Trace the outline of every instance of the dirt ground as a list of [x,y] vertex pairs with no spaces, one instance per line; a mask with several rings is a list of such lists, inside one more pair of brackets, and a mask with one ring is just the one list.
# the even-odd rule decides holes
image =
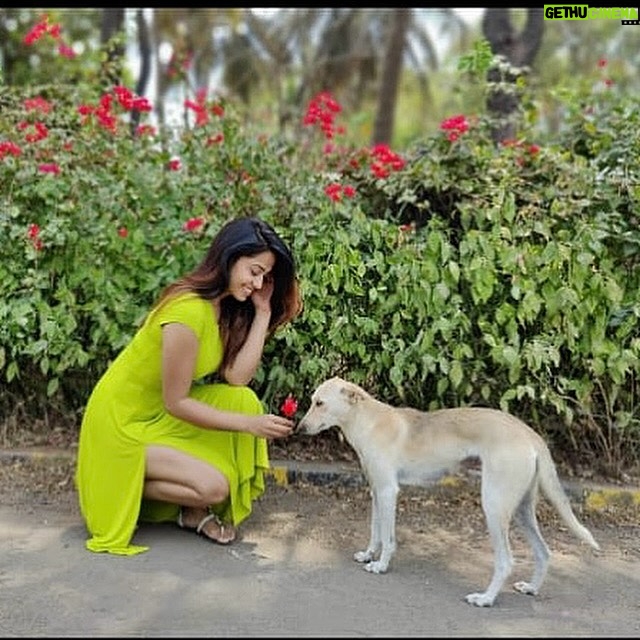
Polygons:
[[[398,550],[388,574],[373,577],[352,561],[352,554],[366,545],[369,528],[369,496],[366,487],[321,486],[298,482],[287,486],[270,479],[265,494],[256,502],[253,515],[240,527],[240,539],[230,547],[215,546],[172,525],[142,525],[136,542],[153,544],[149,552],[127,560],[84,551],[85,534],[72,481],[72,458],[0,461],[0,626],[7,636],[280,637],[454,637],[638,637],[640,633],[640,505],[616,505],[596,513],[577,513],[603,547],[599,553],[578,544],[543,501],[539,507],[540,526],[552,552],[552,562],[542,593],[535,598],[518,595],[506,584],[494,608],[482,611],[463,602],[465,593],[486,586],[491,571],[492,555],[479,502],[477,482],[471,479],[456,488],[404,488],[399,499],[397,520]],[[530,554],[515,529],[512,541],[516,565],[513,580],[525,578],[530,568]]]
[[[398,526],[424,533],[437,528],[468,537],[473,543],[487,538],[477,482],[470,476],[461,476],[462,486],[453,487],[441,486],[432,488],[404,487],[399,497],[397,511]],[[271,481],[270,489],[261,500],[266,510],[281,493],[295,493],[299,495],[299,519],[315,518],[315,532],[325,541],[343,542],[348,539],[358,543],[365,543],[368,533],[369,495],[366,487],[318,486],[302,482],[286,487],[278,487]],[[33,511],[43,508],[50,508],[70,514],[77,514],[77,498],[73,484],[73,462],[68,458],[17,459],[0,463],[0,504]],[[617,504],[613,503],[598,511],[582,512],[574,505],[577,515],[604,546],[619,548],[622,556],[640,560],[640,504]],[[568,532],[553,509],[542,498],[538,508],[538,515],[543,534],[559,548],[571,548],[576,546],[575,538]],[[514,530],[517,542],[518,531]]]
[[[369,497],[366,487],[318,486],[302,482],[286,487],[279,487],[272,483],[260,503],[265,510],[277,509],[277,503],[286,494],[296,494],[297,516],[300,521],[314,519],[314,534],[327,543],[343,543],[349,539],[354,545],[365,544],[368,534]],[[463,479],[463,485],[455,488],[441,487],[426,489],[415,487],[403,487],[398,503],[398,527],[423,534],[436,530],[441,530],[464,537],[469,543],[478,544],[487,540],[487,534],[476,481]],[[54,509],[70,515],[78,514],[77,499],[72,480],[73,466],[68,458],[32,460],[18,459],[0,464],[0,504],[34,512],[41,508]],[[582,512],[574,506],[579,517],[592,531],[603,547],[619,549],[621,556],[640,561],[640,504],[610,504],[602,511]],[[566,529],[553,509],[542,499],[538,508],[539,521],[544,535],[559,550],[570,550],[576,547],[576,540]],[[514,544],[522,544],[514,528]]]

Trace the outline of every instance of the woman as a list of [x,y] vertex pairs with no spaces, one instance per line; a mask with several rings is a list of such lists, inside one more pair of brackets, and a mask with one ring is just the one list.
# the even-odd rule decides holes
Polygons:
[[[202,263],[192,272],[166,288],[129,345],[116,358],[91,393],[81,424],[75,480],[81,511],[91,536],[85,544],[90,551],[129,555],[146,551],[149,547],[130,544],[138,521],[172,521],[217,543],[228,544],[236,537],[235,527],[251,513],[252,501],[264,492],[264,472],[268,467],[267,439],[286,437],[292,433],[293,421],[279,415],[265,414],[261,401],[247,385],[258,368],[267,336],[299,314],[302,307],[292,254],[270,225],[256,218],[246,217],[227,222],[215,237]],[[216,371],[226,382],[204,384],[197,381]]]

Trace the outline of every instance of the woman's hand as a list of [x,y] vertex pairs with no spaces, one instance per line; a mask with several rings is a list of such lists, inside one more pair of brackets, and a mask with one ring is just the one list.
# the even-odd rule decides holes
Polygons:
[[251,298],[257,312],[271,313],[271,298],[274,288],[273,276],[270,274],[266,274],[263,279],[261,288],[253,291]]
[[266,414],[257,416],[247,416],[249,427],[248,431],[254,435],[267,438],[282,438],[291,435],[295,424],[293,420],[274,414]]

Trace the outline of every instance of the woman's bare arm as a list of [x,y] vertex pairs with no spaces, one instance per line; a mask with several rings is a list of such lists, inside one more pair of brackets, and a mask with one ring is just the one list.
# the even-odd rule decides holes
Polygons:
[[227,367],[223,373],[224,377],[230,384],[245,385],[253,378],[261,360],[271,317],[271,298],[274,286],[271,274],[265,274],[261,288],[254,291],[251,298],[255,308],[255,317],[245,342],[239,351],[233,363]]
[[165,408],[173,416],[202,428],[249,432],[262,437],[274,438],[290,436],[293,426],[293,422],[281,416],[270,414],[250,416],[245,414],[219,410],[189,396],[192,384],[199,345],[197,337],[188,326],[178,323],[168,323],[162,327],[162,391]]

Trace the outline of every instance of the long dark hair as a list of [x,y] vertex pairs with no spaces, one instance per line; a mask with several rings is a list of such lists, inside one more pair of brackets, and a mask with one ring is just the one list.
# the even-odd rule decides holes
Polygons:
[[[230,271],[237,259],[246,256],[252,256],[267,250],[273,252],[275,261],[272,271],[274,286],[271,303],[270,335],[278,328],[298,315],[302,309],[302,303],[293,255],[290,250],[270,225],[257,217],[240,217],[226,222],[213,240],[202,262],[192,271],[164,289],[155,307],[182,293],[193,292],[204,299],[211,300],[223,294],[228,288]],[[245,341],[255,314],[255,307],[250,299],[240,302],[231,295],[221,299],[219,325],[224,352],[221,369],[232,363]]]

